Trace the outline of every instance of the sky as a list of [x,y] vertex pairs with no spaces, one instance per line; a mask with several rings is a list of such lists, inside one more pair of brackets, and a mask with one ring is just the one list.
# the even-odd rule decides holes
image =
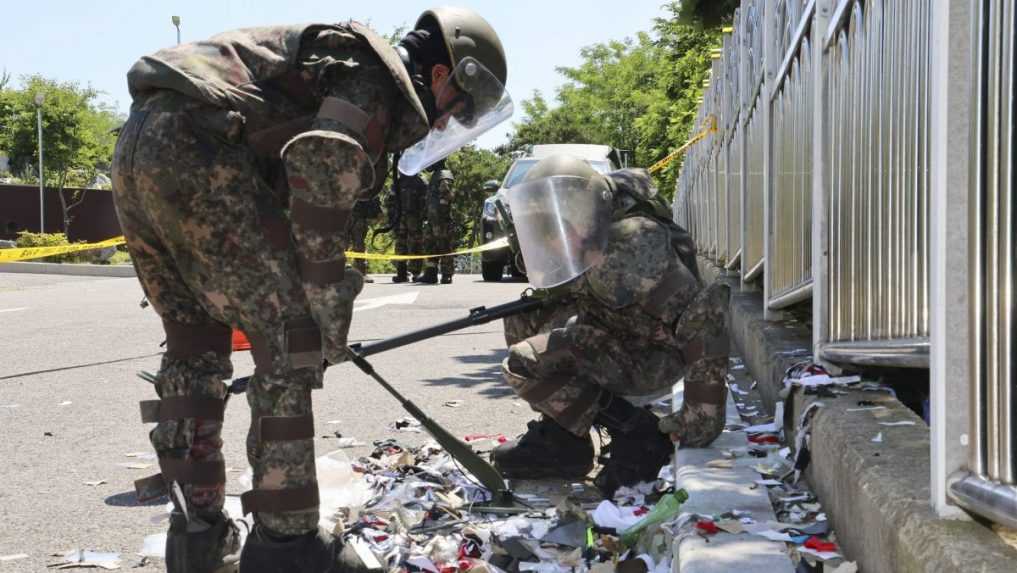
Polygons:
[[[176,43],[176,31],[171,22],[172,15],[180,15],[182,42],[199,40],[229,29],[287,23],[343,21],[350,18],[366,23],[384,35],[400,26],[411,27],[420,13],[437,3],[424,1],[308,0],[187,0],[171,1],[149,0],[37,0],[33,2],[13,1],[5,4],[0,29],[0,66],[16,79],[21,75],[37,73],[61,81],[76,81],[104,92],[102,98],[126,113],[131,105],[124,74],[139,57]],[[651,28],[653,18],[662,14],[663,0],[604,1],[463,0],[457,4],[470,6],[484,16],[498,32],[506,51],[509,66],[507,87],[516,104],[515,116],[481,137],[477,144],[490,148],[505,142],[512,123],[522,119],[520,102],[539,89],[549,100],[562,80],[554,68],[578,65],[580,48],[599,42],[624,39]]]

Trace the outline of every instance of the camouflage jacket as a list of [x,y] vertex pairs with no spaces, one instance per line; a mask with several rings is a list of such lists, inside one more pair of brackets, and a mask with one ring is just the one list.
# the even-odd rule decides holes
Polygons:
[[651,197],[656,194],[648,175],[641,171],[623,170],[607,175],[615,191],[615,217],[610,229],[608,242],[602,262],[585,273],[571,288],[579,308],[578,321],[603,326],[636,343],[646,343],[669,346],[675,346],[674,327],[678,318],[702,287],[697,269],[691,269],[683,259],[691,252],[694,265],[695,246],[690,236],[678,226],[638,212],[625,192]]

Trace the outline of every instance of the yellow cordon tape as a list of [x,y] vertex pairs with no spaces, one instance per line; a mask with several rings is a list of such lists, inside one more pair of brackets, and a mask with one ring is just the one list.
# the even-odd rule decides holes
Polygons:
[[709,124],[679,148],[674,151],[648,168],[649,173],[655,173],[665,168],[682,153],[694,144],[711,134],[717,132],[717,124],[716,117],[711,114],[705,119]]
[[[113,247],[125,243],[124,237],[120,236],[96,243],[80,244],[50,247],[40,247],[5,249],[0,249],[0,263],[14,262],[95,249]],[[361,253],[349,251],[344,254],[350,259],[383,260],[405,260],[424,259],[477,253],[507,247],[509,244],[507,238],[502,238],[477,247],[458,250],[450,253],[423,255],[402,255],[375,253]]]
[[507,238],[501,238],[477,247],[458,250],[450,253],[421,255],[404,255],[373,253],[362,253],[347,251],[345,254],[347,258],[352,259],[381,260],[410,260],[425,259],[476,253],[508,247],[509,243]]
[[120,236],[95,243],[85,243],[61,246],[45,247],[36,247],[5,249],[0,249],[0,263],[20,261],[89,250],[113,247],[125,243],[124,237]]

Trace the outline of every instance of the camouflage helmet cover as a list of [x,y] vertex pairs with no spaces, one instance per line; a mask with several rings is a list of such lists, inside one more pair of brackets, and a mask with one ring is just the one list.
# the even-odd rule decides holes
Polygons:
[[440,30],[449,55],[452,69],[465,58],[472,58],[478,61],[492,73],[502,86],[506,85],[507,65],[504,50],[500,40],[494,29],[486,20],[473,10],[467,8],[450,6],[442,6],[425,11],[418,19],[415,28],[419,29],[432,26]]

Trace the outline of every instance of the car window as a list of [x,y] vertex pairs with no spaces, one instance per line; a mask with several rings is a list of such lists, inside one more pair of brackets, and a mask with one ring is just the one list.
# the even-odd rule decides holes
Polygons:
[[506,176],[505,181],[502,187],[506,189],[510,188],[520,182],[526,174],[538,161],[534,159],[520,159],[515,162],[509,172]]

